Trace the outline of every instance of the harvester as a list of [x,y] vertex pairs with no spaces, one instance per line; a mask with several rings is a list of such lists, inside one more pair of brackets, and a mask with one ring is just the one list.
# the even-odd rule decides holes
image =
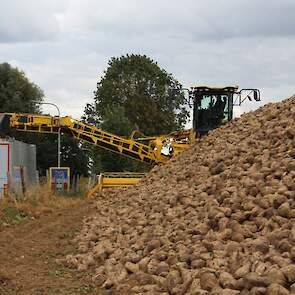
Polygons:
[[233,107],[241,105],[246,99],[260,101],[260,91],[257,89],[243,89],[239,90],[237,86],[218,87],[198,86],[190,87],[188,104],[193,107],[193,120],[192,129],[177,131],[171,133],[167,135],[159,135],[151,137],[138,136],[138,132],[133,133],[130,138],[125,138],[106,131],[92,125],[73,119],[69,116],[63,117],[57,117],[34,114],[4,113],[0,115],[0,132],[4,133],[10,129],[26,132],[45,133],[56,133],[60,132],[68,134],[80,140],[148,164],[155,165],[164,163],[190,146],[195,138],[206,134],[210,131],[233,119]]

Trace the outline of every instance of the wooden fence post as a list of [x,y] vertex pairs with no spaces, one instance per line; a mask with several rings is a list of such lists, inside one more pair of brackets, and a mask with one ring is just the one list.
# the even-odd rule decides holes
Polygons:
[[24,167],[22,166],[20,166],[20,170],[21,182],[23,197],[25,197],[26,193],[26,187],[25,180],[24,171]]

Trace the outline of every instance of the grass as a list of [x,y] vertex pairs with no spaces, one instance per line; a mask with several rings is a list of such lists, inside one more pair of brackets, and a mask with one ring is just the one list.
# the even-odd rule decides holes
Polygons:
[[56,194],[50,190],[48,184],[45,184],[38,186],[28,188],[24,196],[22,195],[17,195],[12,193],[0,199],[0,228],[16,225],[25,220],[29,218],[38,218],[42,215],[49,214],[55,210],[67,207],[72,204],[74,204],[85,195],[86,187],[85,181],[81,181],[76,192],[67,192]]
[[0,213],[0,227],[6,227],[12,224],[17,224],[21,222],[23,220],[28,218],[28,214],[29,213],[18,210],[13,204],[7,203],[6,205],[2,206]]
[[[104,295],[111,294],[106,290],[102,290],[92,280],[92,272],[79,272],[73,267],[61,262],[66,255],[76,253],[76,247],[72,242],[80,228],[84,215],[92,212],[93,204],[84,199],[84,192],[81,188],[79,193],[54,195],[49,189],[47,185],[29,188],[25,197],[11,194],[0,200],[0,239],[0,243],[3,247],[0,257],[1,264],[8,278],[7,282],[3,276],[4,285],[1,281],[1,272],[0,276],[0,294],[15,294],[54,295],[58,294],[69,295],[79,294]],[[20,264],[14,261],[14,257],[23,257]],[[6,244],[7,238],[11,239],[11,245]],[[23,275],[14,276],[17,271]],[[50,212],[47,216],[42,216]],[[5,229],[2,227],[10,227]]]

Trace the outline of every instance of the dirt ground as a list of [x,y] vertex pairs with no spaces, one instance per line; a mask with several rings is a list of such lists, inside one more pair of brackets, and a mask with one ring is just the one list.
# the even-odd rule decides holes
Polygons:
[[84,216],[89,215],[94,210],[92,202],[79,199],[74,204],[70,203],[68,207],[62,208],[35,219],[30,218],[21,222],[20,224],[0,230],[0,295],[12,294],[25,295],[76,294],[96,294],[101,295],[106,293],[96,288],[93,284],[88,273],[82,273],[63,265],[56,264],[56,259],[65,257],[66,254],[75,252],[75,247],[71,242],[76,233],[80,230]]

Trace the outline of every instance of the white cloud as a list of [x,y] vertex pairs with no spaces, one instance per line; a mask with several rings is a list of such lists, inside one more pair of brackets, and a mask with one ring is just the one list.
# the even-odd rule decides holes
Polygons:
[[69,4],[68,9],[58,17],[61,25],[66,32],[71,32],[74,30],[82,34],[85,33],[105,31],[112,33],[128,34],[130,36],[151,31],[171,34],[180,32],[183,34],[188,34],[197,39],[204,38],[214,39],[231,38],[245,36],[255,36],[294,35],[295,18],[294,17],[295,5],[294,1],[290,0],[274,1],[276,0],[259,0],[254,2],[245,0],[209,0],[205,1],[185,0],[181,2],[177,1],[161,0],[162,1],[132,0],[125,1],[117,0],[100,1],[94,0],[72,0]]
[[54,13],[57,2],[56,0],[52,1],[40,0],[39,1],[29,0],[24,1],[20,0],[12,0],[1,3],[0,18],[0,43],[28,42],[39,41],[54,40],[58,38],[59,32],[59,27],[57,19]]
[[[262,90],[263,103],[280,99],[289,96],[295,92],[294,78],[295,68],[292,63],[295,58],[295,2],[291,0],[259,0],[255,1],[237,0],[185,0],[181,2],[172,0],[128,0],[124,1],[118,0],[36,0],[21,1],[13,0],[1,5],[5,7],[0,11],[0,61],[12,61],[26,72],[28,76],[44,90],[48,100],[59,104],[63,114],[71,114],[76,117],[82,115],[86,103],[92,101],[97,82],[111,57],[129,53],[141,53],[149,56],[158,62],[160,66],[170,72],[186,87],[197,84],[220,85],[237,84],[243,87],[256,87]],[[254,103],[242,106],[239,112],[251,109],[259,105]]]

